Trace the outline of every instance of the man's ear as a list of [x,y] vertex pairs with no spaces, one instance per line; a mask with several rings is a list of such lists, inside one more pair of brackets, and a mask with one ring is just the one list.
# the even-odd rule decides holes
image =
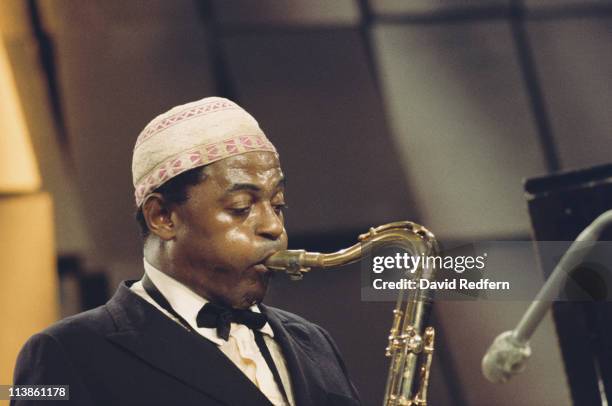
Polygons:
[[151,233],[156,235],[161,239],[165,241],[173,239],[176,233],[175,225],[172,220],[172,209],[161,194],[157,193],[152,193],[146,197],[142,207],[143,216],[148,227]]

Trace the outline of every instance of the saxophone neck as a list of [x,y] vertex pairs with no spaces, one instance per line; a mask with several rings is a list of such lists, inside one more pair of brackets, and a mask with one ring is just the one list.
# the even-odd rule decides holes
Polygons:
[[308,252],[304,250],[285,250],[275,253],[266,260],[265,264],[269,269],[288,273],[294,279],[301,279],[302,274],[309,271],[313,268],[326,269],[346,265],[361,260],[364,256],[372,252],[372,248],[377,244],[397,243],[415,255],[435,255],[438,251],[438,245],[434,235],[421,225],[407,221],[399,221],[371,228],[368,232],[359,236],[357,243],[345,249],[330,253]]

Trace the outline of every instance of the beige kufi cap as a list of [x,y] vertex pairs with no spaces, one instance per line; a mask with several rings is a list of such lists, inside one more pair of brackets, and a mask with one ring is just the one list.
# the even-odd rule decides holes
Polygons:
[[227,99],[218,97],[210,97],[175,107],[153,119],[141,132],[134,148],[132,164],[133,183],[135,188],[135,197],[137,206],[141,205],[147,195],[170,179],[184,172],[228,157],[253,151],[267,151],[276,152],[274,146],[270,143],[254,118],[237,104]]

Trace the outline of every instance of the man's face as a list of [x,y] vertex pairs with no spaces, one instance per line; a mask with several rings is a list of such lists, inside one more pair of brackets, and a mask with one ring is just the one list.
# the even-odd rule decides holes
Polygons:
[[205,170],[206,179],[188,190],[188,200],[174,209],[172,213],[172,221],[175,226],[175,236],[168,245],[173,276],[207,299],[227,304],[239,308],[245,308],[264,299],[271,273],[262,263],[271,253],[287,248],[287,238],[282,210],[285,204],[284,191],[284,178],[277,156],[270,152],[251,152],[224,159],[209,165]]

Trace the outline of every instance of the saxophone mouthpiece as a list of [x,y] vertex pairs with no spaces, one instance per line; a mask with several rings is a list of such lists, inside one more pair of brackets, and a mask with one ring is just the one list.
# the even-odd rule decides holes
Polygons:
[[528,342],[522,343],[517,340],[514,336],[513,331],[506,331],[498,336],[494,341],[483,358],[482,363],[482,371],[487,380],[493,383],[505,383],[513,376],[523,371],[531,354],[531,350]]

